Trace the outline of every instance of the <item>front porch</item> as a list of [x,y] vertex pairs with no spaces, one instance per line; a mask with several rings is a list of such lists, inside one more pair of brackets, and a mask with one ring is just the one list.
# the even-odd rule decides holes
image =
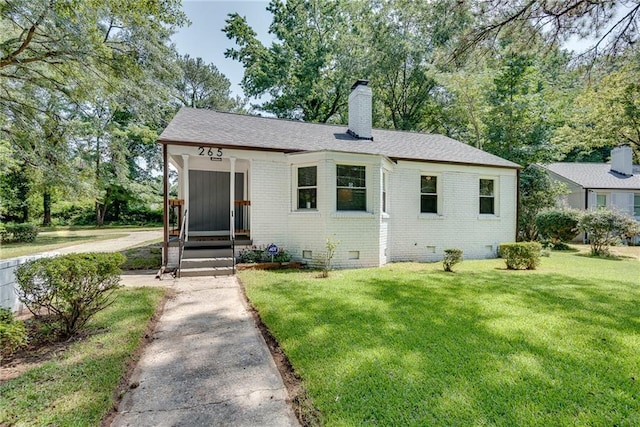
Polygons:
[[[177,236],[184,220],[184,241],[239,239],[246,240],[251,239],[251,202],[248,196],[250,192],[249,184],[250,164],[248,160],[212,156],[208,158],[181,153],[177,154],[168,153],[167,158],[176,178],[174,192],[178,195],[167,200],[168,211],[168,236]],[[202,146],[196,151],[208,153]]]
[[165,183],[165,226],[163,260],[164,271],[172,271],[177,275],[221,275],[235,273],[235,246],[251,245],[251,202],[248,196],[250,192],[250,161],[233,157],[223,157],[221,149],[199,147],[165,146],[163,152],[165,163],[164,177]]

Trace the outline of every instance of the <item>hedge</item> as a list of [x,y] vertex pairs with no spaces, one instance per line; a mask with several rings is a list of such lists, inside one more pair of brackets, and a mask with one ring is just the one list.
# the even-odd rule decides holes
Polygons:
[[542,247],[541,243],[535,242],[518,242],[516,243],[504,243],[500,245],[500,256],[505,259],[507,268],[512,270],[523,269],[534,270],[539,265]]

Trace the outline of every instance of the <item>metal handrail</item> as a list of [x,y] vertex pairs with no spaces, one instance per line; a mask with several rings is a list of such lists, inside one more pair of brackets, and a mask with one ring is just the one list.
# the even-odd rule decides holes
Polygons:
[[180,279],[181,265],[184,247],[185,232],[186,228],[185,226],[186,222],[187,213],[187,209],[185,209],[183,216],[179,235],[178,240],[179,247],[178,264],[176,270],[176,277]]

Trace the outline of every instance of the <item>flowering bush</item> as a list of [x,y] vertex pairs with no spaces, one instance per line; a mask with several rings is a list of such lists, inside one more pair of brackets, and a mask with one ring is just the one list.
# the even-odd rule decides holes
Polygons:
[[614,245],[622,239],[627,239],[640,234],[640,227],[637,221],[630,217],[619,212],[604,208],[586,212],[582,217],[579,223],[580,230],[587,233],[590,242],[592,255],[599,256],[609,254],[609,246]]
[[453,272],[453,266],[463,260],[463,251],[460,249],[452,248],[450,249],[445,249],[444,252],[443,267],[445,271],[449,272]]
[[283,248],[278,248],[278,252],[272,256],[268,251],[269,245],[254,246],[254,245],[249,248],[246,248],[240,251],[238,258],[238,263],[250,263],[273,262],[289,262],[291,259],[291,255]]

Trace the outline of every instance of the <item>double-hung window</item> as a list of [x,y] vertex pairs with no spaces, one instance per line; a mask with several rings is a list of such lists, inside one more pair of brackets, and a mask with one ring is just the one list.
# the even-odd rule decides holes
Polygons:
[[495,183],[493,179],[480,179],[479,188],[480,197],[479,200],[479,214],[495,214]]
[[607,198],[606,194],[597,194],[596,197],[596,208],[605,208],[607,205]]
[[337,205],[336,207],[338,211],[366,211],[366,175],[365,166],[343,165],[337,165],[336,170]]
[[297,170],[297,187],[298,209],[317,209],[317,166],[310,166],[308,167],[299,167]]
[[635,193],[634,196],[634,216],[639,217],[640,217],[640,193]]
[[437,182],[437,176],[423,175],[420,180],[420,189],[421,193],[420,208],[420,213],[438,213],[438,205]]
[[383,213],[387,213],[388,206],[387,205],[387,194],[388,178],[388,174],[386,171],[382,173],[382,211]]

